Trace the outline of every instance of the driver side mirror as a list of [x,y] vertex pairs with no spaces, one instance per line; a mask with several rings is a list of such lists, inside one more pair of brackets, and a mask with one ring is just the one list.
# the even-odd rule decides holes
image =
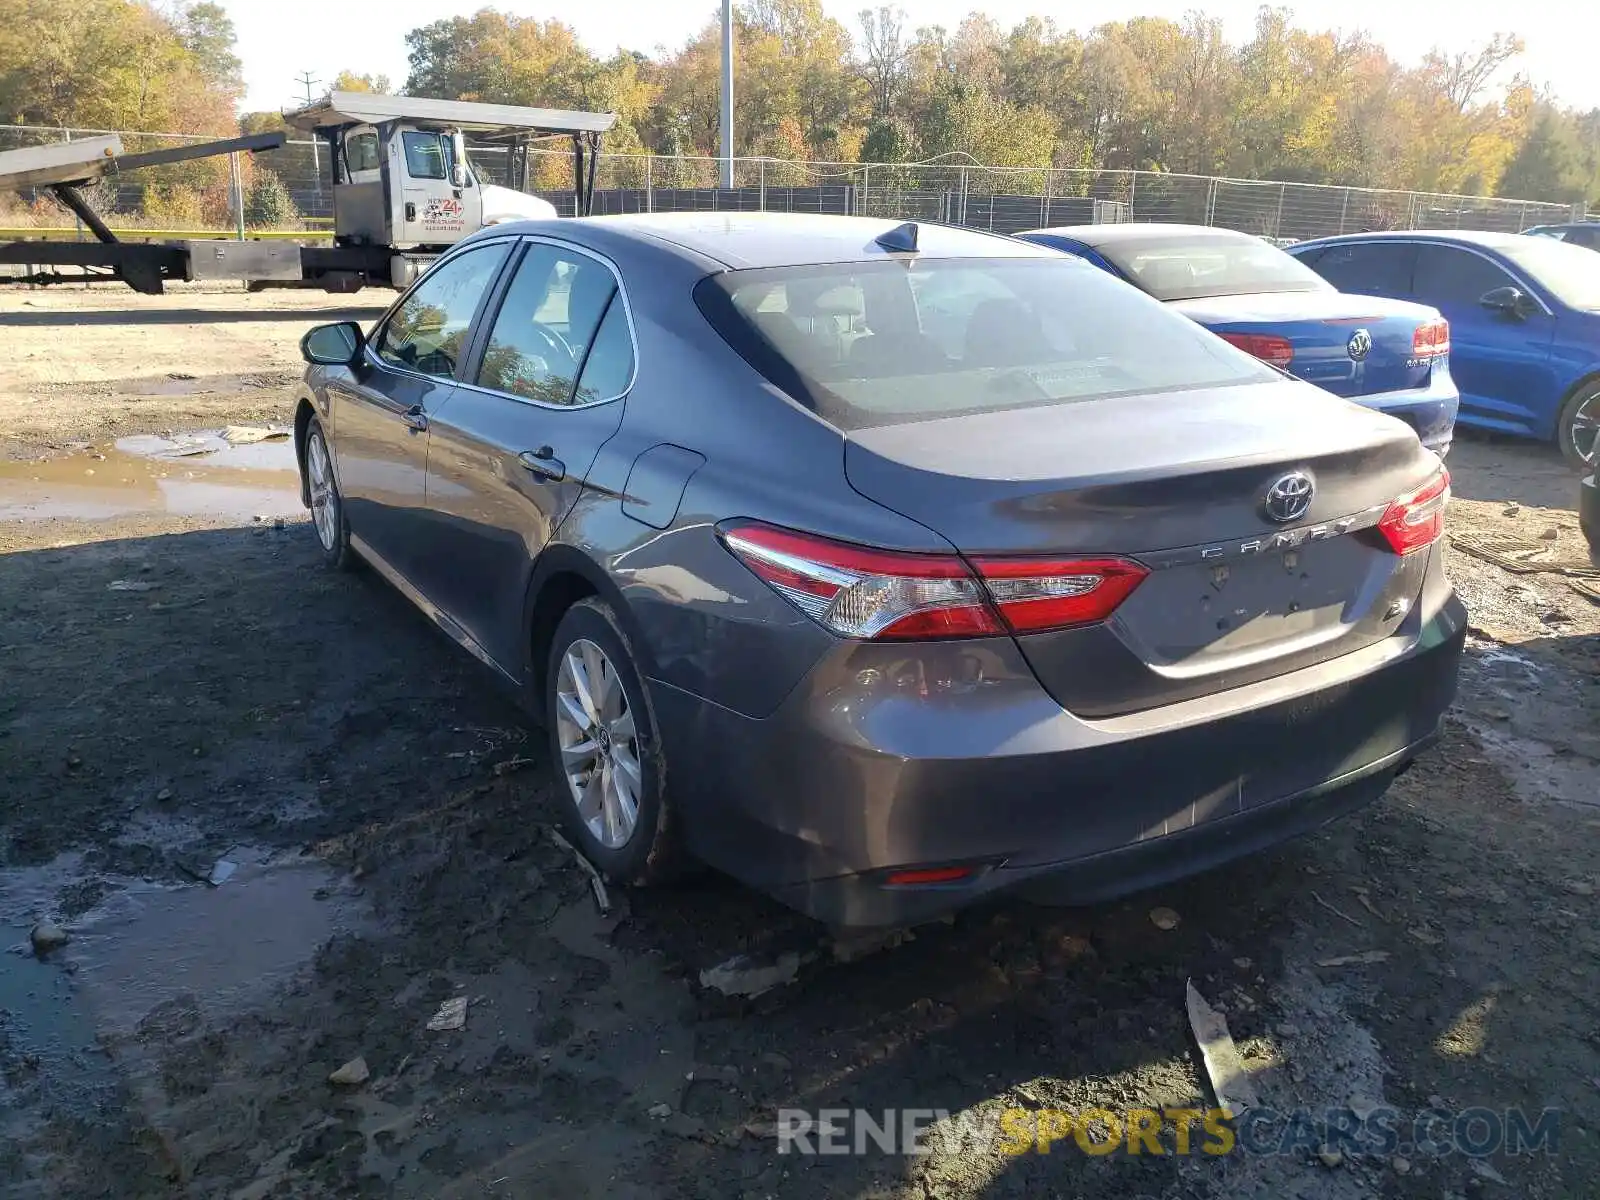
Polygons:
[[1508,285],[1490,290],[1481,297],[1480,304],[1486,308],[1519,319],[1523,319],[1537,311],[1537,305],[1531,297],[1516,287]]
[[365,334],[358,323],[351,321],[316,326],[303,336],[300,343],[301,356],[309,363],[314,365],[351,367],[359,363],[365,343]]
[[459,130],[451,132],[451,140],[452,158],[450,171],[452,188],[461,189],[469,187],[470,181],[467,165],[465,139],[463,133]]

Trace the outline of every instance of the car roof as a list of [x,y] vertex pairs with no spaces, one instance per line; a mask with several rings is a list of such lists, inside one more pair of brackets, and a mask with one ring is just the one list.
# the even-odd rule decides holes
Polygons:
[[1600,229],[1600,221],[1583,221],[1579,222],[1572,222],[1552,223],[1536,225],[1522,231],[1525,233],[1529,233],[1539,230],[1567,230],[1590,229]]
[[[559,234],[578,243],[613,244],[618,240],[642,241],[697,263],[710,261],[731,269],[861,262],[896,257],[873,240],[906,222],[836,215],[759,212],[685,212],[613,215],[561,220]],[[917,222],[918,254],[932,258],[1057,258],[1050,250],[997,234],[938,224]],[[516,230],[512,224],[493,227],[502,233]],[[552,232],[547,221],[539,231]]]
[[1051,235],[1071,238],[1090,246],[1099,246],[1138,241],[1142,239],[1181,235],[1198,239],[1210,238],[1220,241],[1261,241],[1256,236],[1229,229],[1210,226],[1173,223],[1139,222],[1122,222],[1071,226],[1050,227],[1029,231],[1029,234]]
[[1519,245],[1523,234],[1467,230],[1420,230],[1377,231],[1339,235],[1310,240],[1296,245],[1293,249],[1300,250],[1308,247],[1358,242],[1385,241],[1425,241],[1447,244],[1466,244],[1492,250],[1513,249]]

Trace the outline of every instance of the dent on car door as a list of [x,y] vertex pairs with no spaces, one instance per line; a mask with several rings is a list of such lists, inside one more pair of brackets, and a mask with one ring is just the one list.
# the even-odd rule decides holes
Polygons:
[[449,532],[449,554],[432,561],[427,583],[451,617],[501,667],[514,674],[522,663],[523,602],[534,562],[578,497],[601,445],[618,429],[634,371],[634,340],[625,297],[612,266],[576,248],[543,240],[528,242],[483,324],[488,331],[475,355],[470,385],[461,387],[431,431],[427,500],[436,520]]
[[1547,432],[1558,399],[1550,356],[1555,320],[1536,302],[1519,314],[1485,307],[1483,297],[1497,288],[1513,287],[1527,293],[1530,286],[1484,255],[1452,245],[1422,245],[1418,251],[1413,290],[1415,299],[1438,308],[1451,325],[1451,373],[1459,389],[1463,408],[1480,420],[1527,432]]
[[415,285],[378,328],[359,365],[336,376],[329,383],[336,469],[352,534],[368,552],[409,577],[426,537],[424,514],[429,423],[450,396],[475,314],[484,302],[508,251],[507,242],[479,246],[440,263]]

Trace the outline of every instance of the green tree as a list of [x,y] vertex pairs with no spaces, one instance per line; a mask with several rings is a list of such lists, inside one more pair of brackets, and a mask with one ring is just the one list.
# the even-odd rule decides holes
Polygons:
[[289,190],[278,175],[273,171],[257,167],[246,197],[245,214],[246,223],[253,228],[266,229],[283,229],[292,227],[299,221],[300,215]]

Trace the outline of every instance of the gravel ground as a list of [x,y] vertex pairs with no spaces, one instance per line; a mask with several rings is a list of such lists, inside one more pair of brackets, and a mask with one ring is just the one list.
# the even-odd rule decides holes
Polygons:
[[[847,962],[820,930],[717,877],[621,896],[600,916],[583,874],[548,834],[554,808],[540,743],[475,665],[370,573],[322,574],[275,442],[248,459],[170,459],[119,436],[286,420],[296,338],[333,308],[325,296],[137,298],[100,291],[0,296],[0,352],[15,366],[0,405],[0,710],[0,947],[0,1086],[0,1197],[1037,1197],[1591,1197],[1600,1174],[1600,852],[1600,608],[1550,569],[1516,573],[1452,550],[1451,571],[1474,616],[1460,698],[1440,743],[1371,810],[1259,858],[1128,903],[1087,910],[987,908]],[[1210,1102],[1185,1015],[1186,981],[1223,1011],[1269,1110],[1391,1109],[1401,1129],[1421,1110],[1561,1111],[1553,1151],[1472,1155],[1398,1146],[1330,1149],[1313,1130],[1290,1131],[1277,1154],[1086,1154],[1070,1136],[1046,1156],[943,1135],[1017,1110],[1205,1107]],[[1466,438],[1452,455],[1451,534],[1520,538],[1549,564],[1586,562],[1572,510],[1574,486],[1552,451]],[[782,1108],[946,1109],[929,1154],[780,1155],[772,1125]],[[799,950],[796,979],[754,1000],[735,1001],[699,985],[700,972],[739,953],[776,963]],[[48,918],[71,939],[40,960],[25,952],[31,927]],[[467,1001],[461,1029],[427,1028],[451,998]]]

